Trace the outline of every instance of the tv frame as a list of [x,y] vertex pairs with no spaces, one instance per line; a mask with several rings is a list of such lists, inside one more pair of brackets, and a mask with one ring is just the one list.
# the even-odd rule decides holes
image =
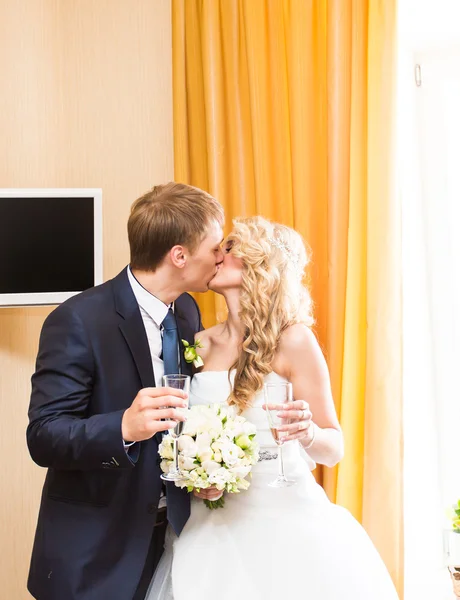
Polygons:
[[[103,253],[102,230],[102,189],[96,188],[0,188],[0,198],[13,197],[29,197],[33,198],[58,197],[87,197],[94,198],[94,286],[103,282]],[[0,293],[0,307],[38,306],[57,305],[84,290],[77,290],[70,292],[46,292],[36,293],[32,292],[22,293]]]

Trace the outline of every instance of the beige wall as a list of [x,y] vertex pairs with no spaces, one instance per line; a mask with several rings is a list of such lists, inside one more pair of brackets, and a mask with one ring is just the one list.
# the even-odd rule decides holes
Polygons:
[[[103,191],[104,239],[104,279],[112,277],[126,264],[128,257],[125,229],[129,206],[136,197],[153,185],[173,178],[171,19],[170,0],[0,0],[0,187],[101,187]],[[25,589],[31,547],[44,471],[33,464],[28,455],[25,440],[30,383],[41,325],[51,308],[0,309],[0,470],[2,482],[0,501],[0,598],[15,600],[30,598]]]

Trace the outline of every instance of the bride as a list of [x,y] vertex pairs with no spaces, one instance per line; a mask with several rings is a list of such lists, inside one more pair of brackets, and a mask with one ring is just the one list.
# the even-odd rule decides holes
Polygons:
[[[249,598],[256,600],[304,599],[313,600],[397,600],[397,594],[385,566],[365,531],[346,510],[331,503],[310,472],[317,462],[332,467],[343,457],[343,440],[332,397],[327,366],[315,337],[309,327],[312,323],[310,296],[302,283],[307,257],[301,237],[293,229],[257,217],[238,220],[224,247],[224,261],[209,288],[225,297],[229,316],[225,322],[198,334],[202,344],[203,370],[193,377],[189,404],[231,403],[257,427],[262,459],[253,468],[250,488],[238,494],[226,495],[224,508],[209,511],[201,498],[216,499],[221,493],[214,489],[202,490],[192,502],[191,515],[179,538],[168,532],[166,548],[147,594],[147,600],[195,600]],[[283,449],[285,472],[296,484],[290,487],[275,488],[268,485],[277,475],[276,446],[271,436],[264,408],[263,382],[292,382],[294,400],[285,409],[285,442]]]

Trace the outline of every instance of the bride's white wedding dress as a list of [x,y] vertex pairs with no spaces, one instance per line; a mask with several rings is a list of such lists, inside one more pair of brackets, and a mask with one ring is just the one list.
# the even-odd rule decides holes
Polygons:
[[[257,426],[262,459],[253,468],[250,488],[238,494],[225,494],[225,508],[209,510],[200,499],[192,498],[191,515],[179,538],[169,533],[164,554],[157,569],[147,596],[147,600],[230,600],[239,599],[264,600],[300,599],[311,600],[397,600],[398,596],[383,562],[363,528],[346,510],[331,503],[310,472],[315,465],[296,441],[289,442],[282,448],[286,475],[298,483],[288,488],[274,488],[267,486],[278,474],[277,449],[269,430],[265,412],[261,407],[264,401],[262,392],[256,396],[252,407],[242,415]],[[227,372],[205,371],[193,377],[189,404],[225,403],[230,391]],[[271,381],[285,381],[273,372],[265,379]]]

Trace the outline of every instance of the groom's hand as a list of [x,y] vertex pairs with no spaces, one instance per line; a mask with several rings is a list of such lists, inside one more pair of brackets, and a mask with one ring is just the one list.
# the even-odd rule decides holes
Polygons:
[[124,412],[122,420],[122,437],[125,442],[136,442],[149,439],[157,433],[161,431],[165,431],[174,427],[176,421],[185,421],[185,416],[177,408],[187,408],[187,394],[181,390],[172,388],[165,387],[163,388],[145,388],[139,391],[131,406]]

